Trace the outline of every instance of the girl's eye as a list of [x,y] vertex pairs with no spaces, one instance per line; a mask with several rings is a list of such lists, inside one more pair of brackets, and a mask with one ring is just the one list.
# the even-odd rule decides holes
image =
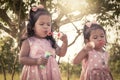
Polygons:
[[97,39],[97,37],[94,37],[94,39]]
[[97,36],[92,37],[95,39],[97,39]]
[[49,24],[48,22],[47,26],[51,26],[50,22]]
[[104,35],[102,35],[101,38],[104,38]]
[[45,24],[41,24],[39,25],[43,25]]

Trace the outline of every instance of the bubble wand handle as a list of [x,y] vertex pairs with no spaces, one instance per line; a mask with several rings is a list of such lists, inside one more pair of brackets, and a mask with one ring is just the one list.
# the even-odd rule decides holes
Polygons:
[[[48,59],[51,55],[50,52],[46,51],[44,57]],[[45,65],[40,65],[40,68],[43,68],[41,69],[45,68]]]

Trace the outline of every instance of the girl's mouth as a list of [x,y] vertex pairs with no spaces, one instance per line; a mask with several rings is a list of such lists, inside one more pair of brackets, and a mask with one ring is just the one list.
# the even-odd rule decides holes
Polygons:
[[47,30],[47,35],[49,36],[53,35],[53,32],[48,32]]
[[48,34],[48,33],[47,29],[45,32],[44,30],[44,34]]
[[105,44],[105,42],[103,41],[99,41],[99,45],[101,46],[104,46]]

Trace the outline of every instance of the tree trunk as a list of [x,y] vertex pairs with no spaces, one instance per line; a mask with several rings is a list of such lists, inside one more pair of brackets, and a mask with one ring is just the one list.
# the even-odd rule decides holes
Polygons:
[[4,78],[4,80],[6,80],[6,73],[4,65],[2,58],[0,61],[2,62],[0,62],[2,65],[1,66]]

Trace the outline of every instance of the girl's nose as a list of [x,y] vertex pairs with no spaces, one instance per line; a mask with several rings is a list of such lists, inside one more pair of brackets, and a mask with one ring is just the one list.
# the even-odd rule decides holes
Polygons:
[[44,25],[45,30],[46,29],[50,27],[48,25]]
[[103,38],[99,37],[98,40],[101,41],[102,39]]

